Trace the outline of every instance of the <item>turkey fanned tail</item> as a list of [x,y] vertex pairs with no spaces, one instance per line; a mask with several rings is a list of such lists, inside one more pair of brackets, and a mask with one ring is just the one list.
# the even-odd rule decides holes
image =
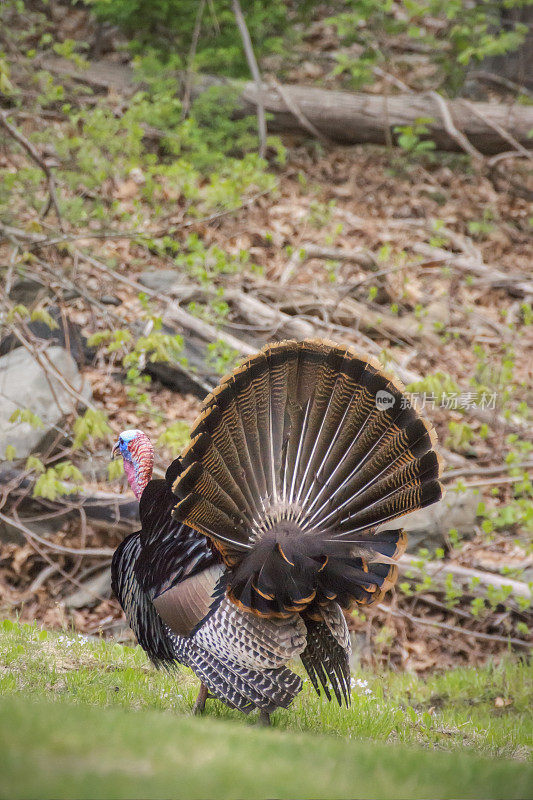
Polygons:
[[433,430],[407,401],[400,383],[372,360],[325,340],[309,340],[301,342],[289,341],[267,346],[227,376],[206,400],[191,433],[191,443],[181,455],[173,490],[178,499],[173,515],[211,539],[228,568],[228,596],[240,607],[265,617],[291,615],[335,599],[343,608],[376,602],[396,581],[397,569],[393,562],[405,548],[406,540],[402,530],[379,531],[381,525],[439,500],[442,494]]

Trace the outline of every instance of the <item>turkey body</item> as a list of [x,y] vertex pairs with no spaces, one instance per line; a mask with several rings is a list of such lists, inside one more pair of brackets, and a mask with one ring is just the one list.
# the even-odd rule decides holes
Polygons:
[[[170,489],[178,467],[177,460],[169,467],[165,480],[151,480],[144,490],[140,503],[141,530],[126,537],[114,553],[112,564],[112,588],[138,641],[156,667],[172,669],[178,662],[191,668],[213,696],[246,713],[258,708],[268,713],[289,705],[301,688],[301,679],[284,666],[288,660],[296,656],[306,647],[305,626],[300,618],[281,620],[259,620],[249,613],[242,612],[226,599],[224,574],[226,570],[220,555],[206,537],[171,516],[177,499]],[[344,668],[347,675],[347,660]]]
[[381,525],[438,500],[442,494],[433,432],[404,398],[401,386],[374,361],[328,341],[309,340],[269,345],[225,378],[204,402],[202,413],[193,427],[189,447],[170,465],[164,480],[150,480],[140,498],[141,531],[126,538],[115,552],[112,567],[113,588],[138,639],[156,666],[171,668],[177,661],[190,667],[213,696],[246,713],[257,708],[267,713],[290,704],[301,688],[301,680],[286,665],[299,655],[315,689],[348,704],[350,695],[350,641],[344,611],[378,601],[398,577],[394,561],[406,546],[401,529],[383,530]]

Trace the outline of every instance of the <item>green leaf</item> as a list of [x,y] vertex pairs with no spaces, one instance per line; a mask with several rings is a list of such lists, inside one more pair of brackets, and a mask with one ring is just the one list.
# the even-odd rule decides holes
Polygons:
[[16,457],[16,450],[14,446],[12,445],[7,445],[5,451],[5,456],[4,456],[6,461],[13,461]]
[[121,478],[124,474],[123,463],[122,459],[117,458],[109,462],[108,467],[107,465],[108,479],[111,481]]
[[42,461],[36,456],[30,455],[27,459],[25,466],[25,471],[35,471],[41,473],[45,473],[45,467]]
[[102,411],[95,409],[87,409],[83,415],[77,418],[74,424],[74,434],[73,449],[79,449],[85,442],[88,438],[97,439],[104,438],[111,433],[111,429],[107,421],[107,415]]
[[46,309],[35,309],[31,314],[31,321],[40,321],[47,325],[51,330],[57,329],[59,327],[56,321],[49,313]]

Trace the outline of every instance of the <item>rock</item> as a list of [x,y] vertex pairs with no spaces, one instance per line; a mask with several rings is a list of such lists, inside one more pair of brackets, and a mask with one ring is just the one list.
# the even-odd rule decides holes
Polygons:
[[105,305],[117,306],[121,306],[121,300],[114,295],[104,295],[100,298],[100,302]]
[[474,490],[467,490],[463,492],[450,492],[439,502],[427,508],[416,511],[394,524],[385,525],[382,529],[392,529],[401,525],[408,535],[408,543],[407,552],[415,553],[423,546],[433,553],[437,548],[447,548],[448,544],[447,535],[450,529],[456,529],[461,539],[474,537],[479,496]]
[[[0,460],[2,460],[7,446],[11,445],[16,449],[15,458],[25,458],[42,444],[54,427],[59,424],[65,415],[71,413],[77,402],[61,384],[56,376],[52,373],[47,374],[31,353],[21,347],[0,357]],[[47,347],[46,354],[61,376],[87,401],[91,398],[91,389],[84,381],[71,355],[62,347]],[[10,417],[18,409],[29,409],[42,420],[44,427],[34,428],[27,422],[9,422]]]
[[14,304],[22,304],[28,307],[32,306],[40,294],[45,295],[46,291],[42,284],[29,278],[21,278],[16,280],[10,292],[10,298]]
[[175,269],[162,269],[158,270],[146,270],[139,278],[140,283],[153,291],[160,292],[164,292],[165,291],[182,277],[181,273]]
[[100,602],[100,597],[109,597],[111,592],[111,572],[110,568],[106,568],[105,570],[85,582],[79,590],[64,599],[65,608],[74,609],[95,605]]
[[[93,359],[95,352],[94,348],[89,348],[80,326],[69,319],[65,319],[59,308],[55,306],[48,306],[47,311],[57,324],[57,328],[51,328],[44,322],[37,320],[31,321],[28,326],[32,333],[38,338],[67,349],[75,360],[78,366],[82,367]],[[19,339],[12,333],[0,339],[0,357],[21,346]]]

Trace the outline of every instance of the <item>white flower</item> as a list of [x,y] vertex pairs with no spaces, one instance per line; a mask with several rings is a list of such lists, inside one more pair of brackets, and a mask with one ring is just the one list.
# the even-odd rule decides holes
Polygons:
[[352,691],[357,688],[363,690],[363,694],[367,696],[374,696],[373,692],[368,686],[368,680],[363,679],[359,678],[356,679],[352,677],[350,683]]

